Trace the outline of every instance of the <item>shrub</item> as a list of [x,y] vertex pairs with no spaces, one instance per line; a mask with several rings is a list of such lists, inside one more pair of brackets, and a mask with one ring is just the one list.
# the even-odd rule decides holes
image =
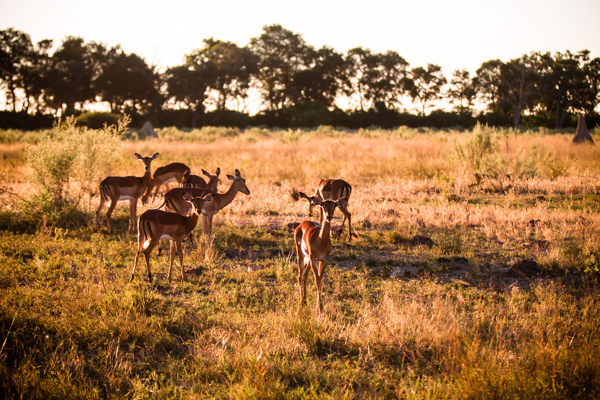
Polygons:
[[66,216],[73,216],[84,194],[89,192],[98,185],[99,181],[110,172],[119,154],[115,149],[120,147],[121,138],[129,123],[129,117],[124,117],[118,124],[95,130],[76,126],[75,118],[69,118],[63,122],[57,122],[51,131],[45,133],[35,147],[30,147],[26,153],[26,162],[31,171],[30,178],[34,188],[27,206],[29,213],[52,224],[60,223]]
[[487,126],[484,126],[478,123],[468,135],[464,145],[456,142],[455,149],[455,156],[464,163],[466,163],[468,168],[477,176],[497,178],[503,170],[507,163],[505,158],[500,152],[500,147],[495,130]]

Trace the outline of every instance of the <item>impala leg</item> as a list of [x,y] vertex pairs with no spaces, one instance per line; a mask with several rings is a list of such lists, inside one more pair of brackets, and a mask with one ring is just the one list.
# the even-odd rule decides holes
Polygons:
[[117,204],[117,200],[115,199],[116,200],[111,199],[111,203],[107,211],[106,215],[108,226],[110,231],[112,231],[111,217],[114,210]]
[[318,274],[315,276],[317,285],[317,306],[319,313],[322,311],[321,294],[322,281],[323,279],[325,267],[325,261],[319,261],[319,265]]
[[179,240],[176,240],[177,251],[179,255],[180,263],[181,267],[182,281],[185,281],[185,273],[183,261],[183,255],[181,239],[177,239]]
[[213,215],[209,214],[205,214],[204,216],[203,214],[203,231],[205,236],[206,244],[206,248],[210,248],[212,244],[212,225]]
[[168,282],[171,283],[171,279],[172,269],[175,257],[175,242],[174,240],[170,240],[170,263],[168,273]]
[[156,246],[159,243],[160,239],[154,238],[152,238],[147,248],[144,250],[144,254],[146,263],[149,282],[152,282],[152,276],[150,266],[150,255],[152,251]]
[[133,270],[132,270],[130,282],[133,281],[135,274],[136,268],[138,264],[140,254],[142,250],[142,246],[140,245],[138,245],[138,249],[136,253],[134,263]]
[[131,232],[135,232],[137,224],[137,199],[130,199],[130,217],[128,230]]
[[100,203],[96,213],[96,217],[95,224],[96,229],[98,229],[100,225],[100,222],[99,222],[101,210],[102,210],[104,206],[106,201],[102,195],[100,195]]
[[317,302],[316,307],[318,312],[320,313],[322,309],[321,302],[321,281],[322,277],[319,274],[319,272],[317,268],[317,262],[315,258],[311,257],[310,263],[315,278],[315,282],[317,291]]
[[343,214],[344,215],[342,223],[339,230],[338,236],[341,236],[344,226],[346,219],[348,220],[349,237],[349,241],[351,241],[352,237],[351,222],[351,214],[345,207],[341,206],[339,208],[340,210]]

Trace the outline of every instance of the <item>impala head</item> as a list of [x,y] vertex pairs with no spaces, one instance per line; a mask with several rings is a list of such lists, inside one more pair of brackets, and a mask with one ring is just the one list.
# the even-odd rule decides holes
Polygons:
[[236,169],[235,172],[235,176],[229,175],[227,175],[228,179],[233,180],[232,187],[234,183],[235,184],[239,185],[239,191],[249,196],[250,192],[246,185],[245,180],[241,175],[238,169]]
[[192,212],[190,213],[201,213],[202,208],[205,203],[205,202],[209,202],[213,200],[213,196],[212,194],[208,194],[203,197],[194,197],[190,195],[190,194],[186,192],[187,193],[183,193],[183,198],[192,205]]
[[203,169],[202,168],[202,173],[210,179],[214,179],[219,177],[221,171],[219,166],[216,170],[216,171],[215,175],[211,175],[211,174]]
[[135,157],[142,161],[144,165],[144,168],[145,172],[150,172],[151,162],[156,159],[159,155],[158,151],[157,153],[150,157],[144,157],[139,154],[140,153],[135,153]]
[[322,200],[317,196],[310,197],[300,191],[300,196],[309,200],[314,205],[322,208],[327,222],[331,222],[336,208],[341,206],[345,206],[347,203],[347,198],[343,197],[338,199],[337,201],[329,200]]

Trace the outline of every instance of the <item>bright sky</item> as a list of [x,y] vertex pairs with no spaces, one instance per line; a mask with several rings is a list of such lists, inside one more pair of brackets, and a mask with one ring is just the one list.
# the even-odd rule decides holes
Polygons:
[[483,62],[493,59],[509,60],[534,51],[545,52],[591,50],[591,57],[600,57],[600,0],[518,0],[491,1],[479,0],[348,0],[344,1],[310,0],[297,1],[273,0],[172,0],[168,1],[146,0],[0,0],[0,30],[11,27],[29,34],[34,42],[44,39],[53,39],[56,49],[67,36],[81,36],[86,42],[97,41],[110,47],[120,44],[126,53],[135,53],[145,58],[148,63],[164,68],[182,64],[186,53],[202,46],[202,39],[213,37],[220,40],[231,41],[243,46],[262,33],[262,26],[276,24],[303,36],[307,44],[317,47],[326,45],[341,53],[358,46],[377,52],[396,51],[413,67],[439,64],[448,78],[455,69],[467,68],[472,74]]

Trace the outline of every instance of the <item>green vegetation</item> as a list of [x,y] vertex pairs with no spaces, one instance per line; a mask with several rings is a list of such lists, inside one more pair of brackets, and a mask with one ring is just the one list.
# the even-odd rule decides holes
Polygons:
[[[92,221],[98,202],[97,194],[86,191],[76,203],[77,219],[46,218],[42,224],[24,214],[18,199],[29,199],[39,185],[27,175],[34,164],[24,156],[49,145],[62,149],[61,134],[74,138],[94,133],[99,151],[121,135],[104,131],[84,131],[72,125],[62,125],[37,145],[18,143],[0,145],[0,398],[273,398],[594,399],[600,397],[600,302],[598,298],[600,254],[600,159],[596,145],[571,146],[570,135],[506,131],[479,126],[472,132],[373,129],[354,133],[325,128],[313,131],[204,129],[188,132],[196,138],[175,139],[176,130],[153,140],[123,140],[109,155],[95,156],[98,170],[103,159],[115,175],[141,175],[133,153],[161,152],[158,166],[182,160],[195,172],[221,167],[224,174],[240,168],[252,195],[240,197],[214,217],[214,249],[186,246],[187,281],[166,282],[169,256],[153,254],[154,283],[148,283],[142,270],[130,284],[137,237],[128,233],[128,207],[120,204],[113,215],[114,231],[94,230]],[[334,239],[323,286],[323,314],[315,312],[315,286],[309,278],[307,307],[299,307],[293,226],[307,217],[307,202],[298,200],[297,192],[313,192],[321,178],[337,176],[354,186],[348,207],[357,236],[348,244],[346,232]],[[91,188],[104,169],[96,174],[71,173],[63,188],[75,183]],[[343,219],[338,211],[332,223],[336,229]],[[59,159],[70,153],[62,150],[52,154]],[[218,189],[222,193],[229,185],[223,180]]]

